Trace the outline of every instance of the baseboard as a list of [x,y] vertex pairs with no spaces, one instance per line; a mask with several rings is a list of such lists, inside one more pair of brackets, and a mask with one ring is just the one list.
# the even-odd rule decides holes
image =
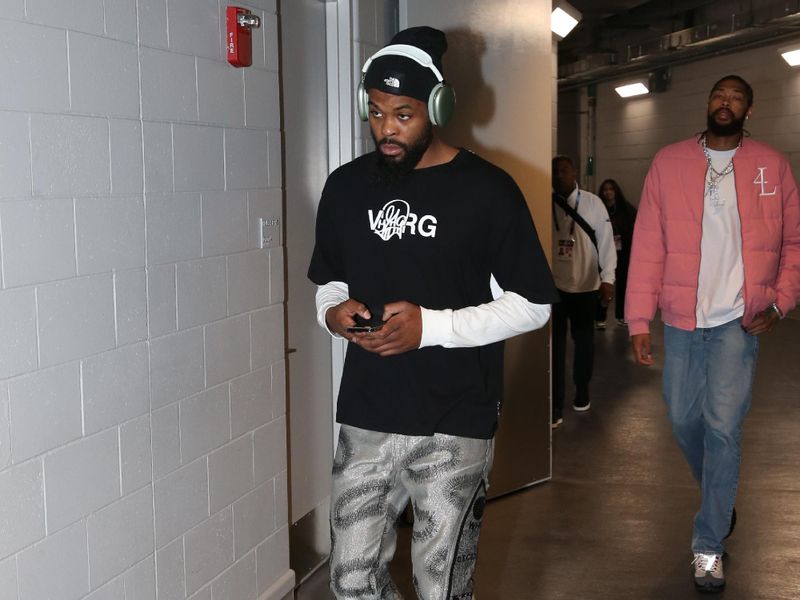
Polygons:
[[291,569],[286,572],[267,590],[257,600],[290,600],[294,597],[295,577],[295,572]]

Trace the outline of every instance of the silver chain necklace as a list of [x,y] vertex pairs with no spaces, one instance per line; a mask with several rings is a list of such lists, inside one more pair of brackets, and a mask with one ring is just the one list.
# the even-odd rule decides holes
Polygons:
[[[708,165],[705,194],[711,198],[712,207],[720,207],[724,205],[724,199],[720,196],[719,189],[719,185],[722,179],[734,171],[733,157],[722,171],[718,171],[713,167],[711,155],[707,146],[706,135],[702,136],[702,146]],[[741,139],[738,145],[741,146]]]

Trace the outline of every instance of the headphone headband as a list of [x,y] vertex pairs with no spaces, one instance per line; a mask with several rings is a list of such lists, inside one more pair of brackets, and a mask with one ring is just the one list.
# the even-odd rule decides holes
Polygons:
[[432,59],[429,54],[418,47],[404,44],[393,44],[385,47],[373,54],[365,63],[362,69],[362,80],[366,74],[373,60],[380,57],[389,55],[400,56],[413,60],[422,66],[431,70],[441,84],[444,80],[443,76],[434,64]]
[[403,44],[395,44],[384,47],[366,60],[361,73],[361,80],[356,91],[356,104],[359,117],[362,121],[367,121],[369,117],[369,98],[365,83],[368,71],[374,59],[386,56],[400,56],[411,60],[433,73],[438,82],[433,86],[427,99],[428,116],[432,124],[439,126],[445,125],[452,115],[455,104],[455,91],[444,79],[438,68],[434,65],[432,57],[426,52],[415,46]]

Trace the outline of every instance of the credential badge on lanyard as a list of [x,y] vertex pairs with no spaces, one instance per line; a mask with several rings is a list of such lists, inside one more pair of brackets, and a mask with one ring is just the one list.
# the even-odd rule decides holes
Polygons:
[[556,260],[568,262],[572,260],[575,243],[575,239],[571,237],[567,239],[558,239],[557,255]]

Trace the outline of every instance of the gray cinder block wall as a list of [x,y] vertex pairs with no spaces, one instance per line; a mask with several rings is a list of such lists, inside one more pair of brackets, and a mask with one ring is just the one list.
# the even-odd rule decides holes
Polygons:
[[264,22],[254,34],[254,66],[236,70],[224,61],[225,2],[218,0],[5,0],[0,4],[0,467],[0,600],[103,599],[136,600],[283,598],[295,583],[288,561],[282,240],[278,234],[261,250],[257,227],[259,217],[278,223],[282,216],[281,144],[276,0],[245,1]]

